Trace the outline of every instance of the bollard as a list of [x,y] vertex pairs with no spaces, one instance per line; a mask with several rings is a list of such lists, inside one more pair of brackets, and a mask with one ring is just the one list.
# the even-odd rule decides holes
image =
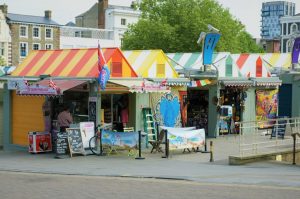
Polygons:
[[102,140],[102,136],[101,138],[102,134],[102,129],[99,130],[99,134],[100,148],[100,152],[99,156],[103,156],[103,151]]
[[210,151],[207,151],[207,143],[205,138],[204,149],[204,151],[199,151],[202,153],[210,153]]
[[162,158],[168,158],[169,156],[169,139],[166,137],[168,137],[168,133],[166,129],[165,132],[165,156],[162,156]]
[[139,146],[138,148],[139,152],[139,156],[134,159],[140,160],[145,159],[145,158],[141,156],[141,131],[138,131],[138,136],[139,134],[138,138],[139,136],[138,140],[139,138],[139,144],[138,142]]
[[213,141],[210,141],[210,162],[214,162],[213,151]]
[[291,164],[295,165],[296,163],[296,134],[292,134],[293,140],[293,163]]

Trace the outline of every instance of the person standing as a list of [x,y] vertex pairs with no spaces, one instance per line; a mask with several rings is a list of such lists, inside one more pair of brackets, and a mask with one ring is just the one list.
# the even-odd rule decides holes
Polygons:
[[63,111],[59,113],[59,114],[57,118],[58,124],[60,128],[60,132],[66,132],[66,128],[69,128],[71,123],[73,123],[73,119],[70,112],[70,108],[66,105],[65,104]]

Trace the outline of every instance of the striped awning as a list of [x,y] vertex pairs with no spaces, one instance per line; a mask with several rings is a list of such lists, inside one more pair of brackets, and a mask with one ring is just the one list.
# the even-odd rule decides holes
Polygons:
[[[98,48],[90,48],[86,49],[72,49],[50,50],[44,50],[32,51],[25,59],[15,70],[12,74],[12,76],[27,77],[36,77],[44,75],[55,77],[73,77],[90,78],[94,78],[98,77]],[[110,70],[114,64],[118,63],[119,65],[111,73],[112,78],[116,73],[116,76],[121,77],[138,77],[134,71],[123,55],[119,48],[106,48],[102,49],[105,59]]]

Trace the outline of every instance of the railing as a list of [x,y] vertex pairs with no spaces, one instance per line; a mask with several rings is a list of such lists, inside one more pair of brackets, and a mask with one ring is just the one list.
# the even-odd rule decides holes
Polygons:
[[113,40],[114,38],[114,31],[112,30],[102,29],[88,28],[63,26],[60,30],[60,35],[64,37],[76,37],[85,38],[102,39]]
[[[238,136],[239,138],[239,156],[242,157],[253,155],[258,155],[267,154],[292,150],[293,146],[293,141],[292,134],[300,132],[300,117],[295,118],[285,118],[262,120],[256,121],[238,122],[235,124],[239,126],[240,132]],[[295,143],[295,147],[300,144],[300,138]],[[281,130],[284,124],[284,131]]]

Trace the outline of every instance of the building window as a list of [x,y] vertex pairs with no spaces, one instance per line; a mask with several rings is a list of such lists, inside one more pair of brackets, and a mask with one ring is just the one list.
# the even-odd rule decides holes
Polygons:
[[45,44],[45,49],[48,50],[52,50],[53,49],[53,45],[51,44]]
[[40,44],[38,43],[34,43],[32,47],[33,50],[40,50]]
[[26,57],[28,52],[28,44],[24,42],[21,42],[20,45],[20,57]]
[[40,28],[38,27],[33,27],[33,31],[32,29],[33,33],[33,37],[36,38],[40,38]]
[[298,30],[297,23],[296,25],[295,23],[291,25],[291,28],[290,33],[292,34]]
[[126,19],[122,18],[121,19],[121,25],[126,25]]
[[52,28],[46,28],[45,33],[46,40],[47,39],[52,39],[53,37],[53,33]]
[[20,26],[20,37],[27,37],[28,35],[28,31],[27,26]]
[[5,54],[5,43],[4,42],[0,42],[0,56],[4,56]]

